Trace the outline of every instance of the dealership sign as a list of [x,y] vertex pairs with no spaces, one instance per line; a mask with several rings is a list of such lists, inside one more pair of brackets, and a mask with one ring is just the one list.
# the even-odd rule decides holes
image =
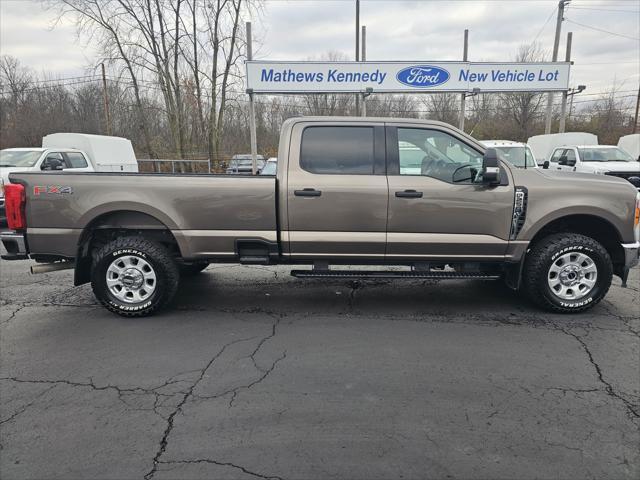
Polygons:
[[256,93],[297,93],[340,92],[444,92],[473,92],[538,91],[562,91],[568,89],[570,62],[512,63],[449,62],[289,62],[246,61],[247,88]]

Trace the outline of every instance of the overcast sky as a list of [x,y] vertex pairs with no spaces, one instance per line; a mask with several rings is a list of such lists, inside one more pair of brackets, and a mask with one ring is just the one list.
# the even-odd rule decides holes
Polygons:
[[[505,61],[513,59],[519,45],[537,39],[549,52],[552,50],[557,0],[504,0],[492,1],[470,0],[361,0],[361,24],[367,26],[367,60],[411,60],[432,61],[461,59],[464,28],[470,29],[469,59],[477,61]],[[640,78],[640,2],[636,0],[572,0],[566,12],[559,57],[563,59],[567,31],[573,31],[573,59],[575,63],[571,76],[571,85],[585,84],[591,94],[609,89],[615,80],[624,92],[637,91]],[[354,0],[266,0],[263,14],[254,20],[254,35],[262,42],[255,57],[276,60],[303,60],[336,51],[354,59]],[[63,21],[53,27],[55,16],[30,0],[0,0],[0,53],[15,56],[24,64],[38,71],[49,71],[65,77],[83,74],[96,63],[96,51],[77,38],[71,21]]]

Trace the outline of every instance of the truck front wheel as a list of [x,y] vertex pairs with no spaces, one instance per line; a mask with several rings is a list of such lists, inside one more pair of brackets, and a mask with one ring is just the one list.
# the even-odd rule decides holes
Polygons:
[[584,235],[563,233],[550,235],[535,244],[527,255],[523,280],[524,290],[533,302],[546,309],[561,313],[582,312],[594,306],[602,300],[610,288],[613,270],[611,259],[606,249],[597,241]]
[[138,317],[150,315],[168,303],[174,296],[177,290],[179,279],[178,267],[165,248],[160,244],[141,237],[122,237],[109,242],[94,252],[91,277],[93,291],[98,300],[110,311],[126,317]]

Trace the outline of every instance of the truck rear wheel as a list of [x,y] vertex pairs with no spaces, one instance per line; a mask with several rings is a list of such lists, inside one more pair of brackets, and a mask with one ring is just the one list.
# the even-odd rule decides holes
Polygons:
[[95,297],[109,310],[125,317],[140,317],[152,314],[165,305],[173,298],[177,290],[179,279],[178,267],[165,248],[158,243],[139,237],[120,237],[99,248],[93,255],[91,282]]
[[576,234],[553,234],[536,243],[526,257],[523,284],[525,292],[533,302],[546,309],[561,313],[573,313],[585,311],[599,303],[609,290],[611,284],[613,271],[611,259],[605,248],[597,241],[587,236]]

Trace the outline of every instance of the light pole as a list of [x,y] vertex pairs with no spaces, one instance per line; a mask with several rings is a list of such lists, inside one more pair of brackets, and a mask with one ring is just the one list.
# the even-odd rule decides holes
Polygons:
[[567,120],[571,117],[573,105],[573,99],[575,95],[580,93],[586,89],[586,85],[578,85],[578,87],[576,88],[571,89],[567,92],[567,96],[571,97],[569,112],[567,116]]

